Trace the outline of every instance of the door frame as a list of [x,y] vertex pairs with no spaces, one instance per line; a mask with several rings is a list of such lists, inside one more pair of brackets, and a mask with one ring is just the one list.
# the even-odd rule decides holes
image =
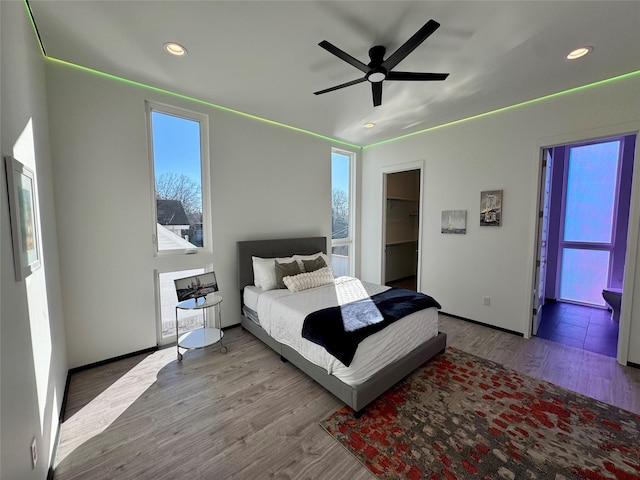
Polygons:
[[387,211],[386,207],[387,201],[387,175],[390,174],[414,170],[419,170],[419,200],[418,231],[418,242],[417,246],[418,250],[416,272],[416,289],[419,293],[421,286],[422,244],[422,229],[423,223],[422,219],[424,210],[424,191],[424,159],[418,161],[387,166],[381,169],[381,201],[382,209],[381,240],[381,257],[380,284],[385,286],[386,264],[386,221]]
[[[627,365],[631,330],[631,317],[633,301],[640,232],[640,168],[634,168],[633,176],[625,261],[625,272],[623,282],[623,289],[624,293],[620,319],[617,352],[617,362],[622,365]],[[532,259],[529,292],[533,292],[535,276],[537,244],[538,200],[540,193],[540,171],[542,159],[541,151],[545,149],[570,144],[632,134],[636,135],[636,142],[634,156],[634,167],[638,167],[636,161],[640,160],[640,120],[622,124],[609,126],[586,131],[576,132],[552,137],[540,138],[536,143],[536,162],[538,173],[533,180],[537,183],[533,188],[537,198],[532,202],[535,207],[532,228],[533,237],[530,251]],[[531,299],[527,312],[529,323],[528,333],[524,338],[528,338],[533,327],[533,319],[531,313],[533,309],[533,295],[528,295]],[[640,302],[637,302],[636,309],[640,309]]]
[[[544,305],[545,292],[540,290],[540,285],[545,284],[548,242],[549,209],[545,207],[548,206],[550,201],[547,195],[547,186],[551,179],[552,172],[551,167],[554,160],[550,152],[551,148],[542,148],[540,154],[540,159],[538,175],[539,192],[538,197],[537,211],[535,261],[533,274],[534,276],[532,298],[533,305],[531,315],[532,320],[531,331],[531,335],[536,336],[539,326]],[[546,230],[546,236],[543,237],[545,223],[547,227]],[[544,249],[544,255],[540,254]],[[549,196],[551,192],[549,189]]]

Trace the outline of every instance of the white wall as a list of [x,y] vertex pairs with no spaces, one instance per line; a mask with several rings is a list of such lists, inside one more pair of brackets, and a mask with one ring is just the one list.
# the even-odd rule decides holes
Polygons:
[[[35,172],[40,209],[42,267],[23,281],[15,282],[8,202],[4,164],[0,173],[1,323],[1,456],[0,478],[5,479],[43,479],[47,476],[65,385],[67,369],[58,259],[52,173],[50,158],[45,90],[45,66],[23,3],[2,1],[0,5],[1,37],[1,153],[13,155]],[[38,447],[38,461],[36,469],[32,471],[29,446],[35,436]]]
[[[153,269],[190,268],[213,263],[223,296],[222,319],[224,326],[240,323],[240,302],[236,270],[236,240],[331,234],[331,146],[330,141],[207,106],[48,61],[48,91],[63,291],[70,367],[83,365],[157,345]],[[154,258],[151,240],[153,224],[145,110],[146,99],[209,114],[213,231],[213,255],[200,254],[171,258]]]
[[[609,134],[636,131],[640,128],[640,75],[600,85],[410,137],[363,149],[361,255],[369,260],[362,263],[362,276],[365,280],[380,281],[381,264],[382,170],[391,165],[421,160],[425,162],[423,198],[424,203],[421,278],[421,290],[434,296],[442,305],[445,312],[525,334],[529,331],[539,152],[541,146],[553,144],[561,134],[579,139],[596,136],[605,131]],[[503,225],[496,227],[479,227],[479,203],[481,190],[503,189]],[[441,210],[467,210],[467,235],[440,235]],[[640,307],[636,306],[632,313],[629,361],[640,364]],[[483,296],[491,296],[491,307],[482,306]],[[635,281],[635,298],[640,300],[640,282]]]

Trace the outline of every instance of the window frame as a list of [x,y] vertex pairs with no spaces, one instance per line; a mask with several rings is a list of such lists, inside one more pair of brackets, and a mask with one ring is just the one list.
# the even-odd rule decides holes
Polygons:
[[[153,101],[146,99],[145,104],[149,165],[151,186],[150,190],[152,222],[152,240],[154,257],[159,257],[205,253],[209,254],[213,253],[212,236],[211,196],[210,179],[209,134],[209,122],[208,115],[182,108]],[[203,247],[164,250],[158,250],[157,215],[155,164],[153,145],[153,132],[152,115],[154,111],[160,113],[198,122],[200,134],[201,195],[202,199],[202,223]]]
[[[348,246],[349,256],[349,276],[354,276],[355,272],[355,243],[356,233],[355,229],[356,223],[356,196],[355,192],[356,186],[356,153],[338,148],[332,147],[331,151],[332,155],[337,154],[349,157],[349,190],[348,194],[349,202],[349,235],[345,238],[337,239],[333,239],[333,225],[331,231],[331,256],[333,251],[333,247],[344,246]],[[333,168],[331,171],[331,193],[333,196]]]

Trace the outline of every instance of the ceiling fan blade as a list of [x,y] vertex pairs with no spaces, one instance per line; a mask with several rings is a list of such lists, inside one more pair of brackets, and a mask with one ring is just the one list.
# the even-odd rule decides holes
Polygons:
[[372,85],[373,103],[374,107],[381,105],[382,101],[382,83],[384,82],[375,82],[370,84]]
[[383,62],[382,67],[388,71],[395,67],[398,64],[427,38],[438,28],[441,27],[439,23],[433,20],[430,20],[421,28],[408,40],[402,45],[390,56]]
[[360,83],[366,81],[366,77],[364,77],[339,85],[323,90],[315,92],[313,94],[318,95],[326,93],[340,89],[346,87]]
[[338,48],[333,45],[324,39],[323,41],[318,44],[318,45],[339,58],[355,67],[360,70],[364,73],[369,73],[370,67]]
[[446,79],[450,75],[447,73],[428,73],[406,72],[397,72],[391,71],[387,76],[385,80],[412,81],[441,81]]

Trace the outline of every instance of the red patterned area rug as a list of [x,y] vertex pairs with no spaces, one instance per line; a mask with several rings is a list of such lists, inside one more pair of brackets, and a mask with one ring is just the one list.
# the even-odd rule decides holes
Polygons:
[[353,411],[346,405],[319,423],[378,477],[384,479],[418,479],[441,480],[468,479],[493,480],[640,479],[640,416],[505,368],[498,364],[449,347],[445,353],[428,362],[369,406],[358,420],[353,417]]

